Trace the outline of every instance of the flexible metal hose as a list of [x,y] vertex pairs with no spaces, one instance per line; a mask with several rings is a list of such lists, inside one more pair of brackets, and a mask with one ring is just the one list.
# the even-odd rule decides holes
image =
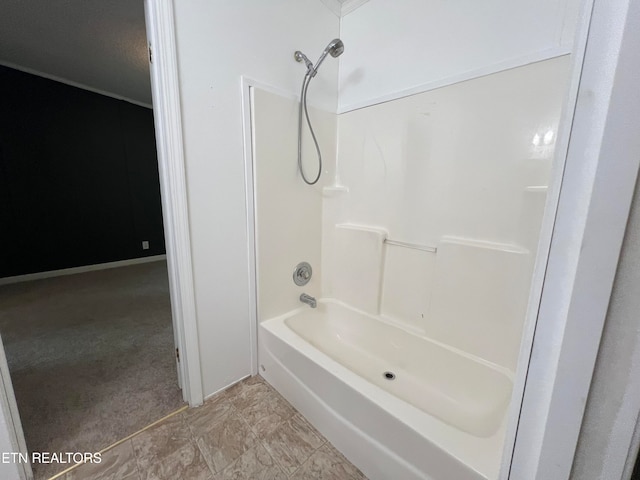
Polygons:
[[[299,111],[298,134],[298,166],[302,177],[305,183],[309,185],[313,185],[317,183],[321,175],[322,169],[322,159],[320,149],[312,126],[310,120],[307,108],[307,89],[312,77],[307,73],[303,80],[300,100]],[[318,170],[317,175],[313,181],[309,181],[306,177],[302,165],[302,119],[303,109],[312,138],[314,142],[318,158]]]

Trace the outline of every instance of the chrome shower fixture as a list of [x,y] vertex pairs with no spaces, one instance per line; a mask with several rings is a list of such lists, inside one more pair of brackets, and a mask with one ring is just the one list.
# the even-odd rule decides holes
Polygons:
[[313,68],[313,72],[310,77],[314,77],[317,73],[318,69],[328,54],[330,54],[334,59],[341,55],[344,51],[344,46],[343,42],[339,39],[335,39],[330,42],[321,55]]
[[335,58],[341,55],[344,51],[344,43],[340,39],[336,38],[329,43],[322,53],[314,66],[305,54],[300,51],[294,52],[294,57],[297,62],[304,62],[307,68],[307,73],[313,78],[317,73],[318,69],[328,54]]
[[[328,54],[335,58],[341,55],[344,51],[344,44],[340,39],[336,38],[331,41],[323,51],[315,65],[300,51],[294,52],[294,57],[297,62],[304,62],[307,68],[307,71],[303,80],[300,100],[298,130],[298,166],[302,177],[305,183],[309,185],[313,185],[317,183],[321,175],[322,169],[322,159],[320,149],[313,129],[310,121],[307,109],[307,92],[308,86],[312,78],[315,77],[320,66]],[[316,178],[312,181],[308,181],[302,168],[302,118],[303,110],[316,148],[318,159],[318,172]]]
[[304,61],[307,67],[308,71],[309,72],[313,71],[313,64],[301,51],[297,51],[294,53],[294,57],[297,62],[301,62]]

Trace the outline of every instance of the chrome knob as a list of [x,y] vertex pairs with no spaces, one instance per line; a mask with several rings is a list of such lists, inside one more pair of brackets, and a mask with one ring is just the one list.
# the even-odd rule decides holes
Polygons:
[[303,286],[307,284],[310,280],[312,276],[312,268],[309,263],[305,262],[300,262],[295,268],[293,274],[293,279],[294,283],[298,286]]

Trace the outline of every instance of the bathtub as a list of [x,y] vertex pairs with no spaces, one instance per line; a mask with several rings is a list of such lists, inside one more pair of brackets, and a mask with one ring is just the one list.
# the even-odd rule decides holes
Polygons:
[[261,375],[288,399],[325,436],[371,479],[492,480],[497,479],[502,450],[507,410],[512,388],[512,374],[506,370],[436,342],[410,333],[382,319],[351,308],[337,300],[319,300],[317,309],[302,307],[284,315],[261,322],[259,329],[259,362]]

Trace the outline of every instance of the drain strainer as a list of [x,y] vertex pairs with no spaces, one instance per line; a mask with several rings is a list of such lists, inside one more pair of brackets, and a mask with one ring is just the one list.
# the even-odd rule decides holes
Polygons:
[[383,377],[388,380],[393,380],[397,377],[396,376],[393,372],[387,371],[383,373]]

